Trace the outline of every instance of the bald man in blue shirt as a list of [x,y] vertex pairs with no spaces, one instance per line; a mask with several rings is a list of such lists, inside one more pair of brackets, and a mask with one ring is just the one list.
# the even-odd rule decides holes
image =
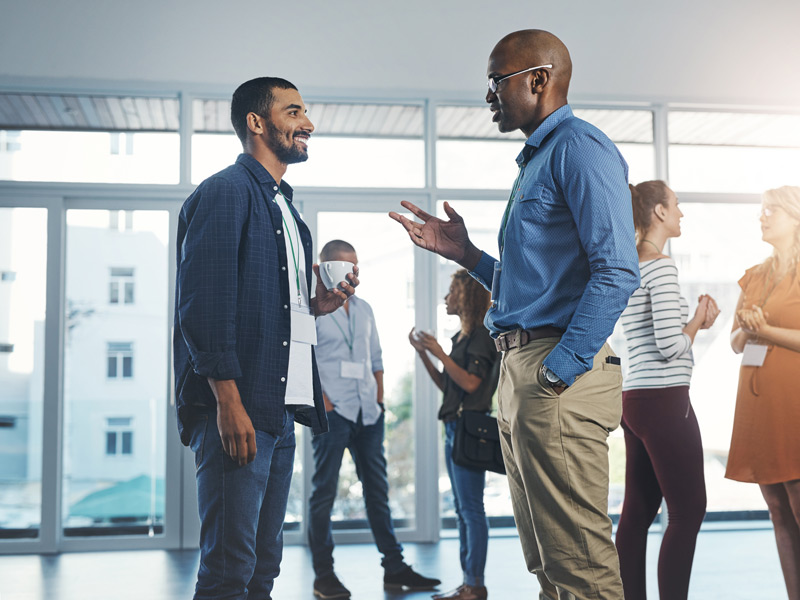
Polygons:
[[541,30],[524,30],[507,35],[495,47],[489,57],[487,102],[500,132],[523,131],[528,138],[517,159],[519,171],[499,230],[499,261],[473,246],[461,217],[445,202],[447,221],[433,217],[408,202],[402,202],[422,223],[389,213],[405,227],[414,244],[461,264],[492,292],[492,304],[485,321],[503,356],[498,394],[498,420],[515,517],[528,569],[539,578],[542,599],[623,599],[617,554],[611,539],[612,524],[607,514],[609,474],[607,437],[621,419],[621,363],[605,342],[640,280],[625,162],[614,144],[597,128],[575,117],[566,100],[572,67],[568,50],[556,36]]

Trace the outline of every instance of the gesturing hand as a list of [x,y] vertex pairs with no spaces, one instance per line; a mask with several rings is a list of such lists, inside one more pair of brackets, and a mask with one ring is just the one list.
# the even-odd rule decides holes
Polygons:
[[425,332],[418,332],[420,342],[425,349],[435,357],[441,359],[441,357],[445,355],[443,349],[434,336]]
[[427,213],[412,203],[403,200],[400,204],[423,222],[421,223],[409,219],[395,212],[390,212],[389,216],[401,224],[407,231],[412,242],[419,247],[435,253],[469,268],[474,268],[480,258],[480,251],[471,243],[462,217],[445,201],[444,210],[448,217],[446,221]]

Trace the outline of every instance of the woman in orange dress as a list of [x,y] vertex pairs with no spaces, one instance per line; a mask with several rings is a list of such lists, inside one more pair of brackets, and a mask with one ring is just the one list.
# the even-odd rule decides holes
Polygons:
[[762,239],[774,247],[773,255],[763,263],[747,270],[739,282],[741,291],[730,343],[735,352],[743,353],[731,445],[725,477],[739,481],[758,483],[768,506],[775,533],[780,560],[790,600],[800,600],[800,462],[800,187],[785,186],[763,193],[761,219]]

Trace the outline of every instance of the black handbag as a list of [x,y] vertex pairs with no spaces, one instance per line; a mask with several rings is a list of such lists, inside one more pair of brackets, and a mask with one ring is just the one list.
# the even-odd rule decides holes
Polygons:
[[468,411],[461,411],[457,421],[453,445],[452,456],[454,463],[460,466],[480,470],[486,470],[502,474],[506,474],[500,443],[500,436],[496,418],[482,412]]

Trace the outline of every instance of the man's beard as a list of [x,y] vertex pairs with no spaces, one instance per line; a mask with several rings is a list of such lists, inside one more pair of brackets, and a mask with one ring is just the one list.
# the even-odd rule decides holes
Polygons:
[[287,145],[284,143],[283,134],[274,125],[270,120],[266,120],[269,147],[283,164],[292,164],[306,161],[308,158],[308,154],[306,150],[298,147],[293,142]]

